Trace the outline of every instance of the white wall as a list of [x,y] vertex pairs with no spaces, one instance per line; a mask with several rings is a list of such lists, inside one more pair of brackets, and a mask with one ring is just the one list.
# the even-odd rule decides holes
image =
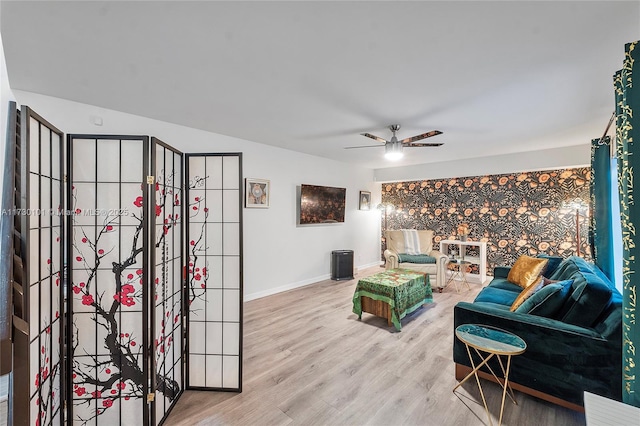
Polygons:
[[376,182],[387,182],[438,179],[513,173],[528,171],[547,170],[590,166],[590,143],[587,144],[550,149],[500,155],[452,161],[436,163],[423,164],[411,166],[376,169],[374,174]]
[[[371,191],[374,205],[380,197],[380,187],[373,182],[373,170],[358,168],[338,162],[235,138],[70,101],[14,90],[19,105],[27,105],[65,133],[118,134],[148,135],[157,137],[172,146],[185,152],[243,152],[243,176],[271,180],[270,209],[244,209],[244,277],[245,301],[330,277],[330,254],[333,249],[354,249],[354,262],[357,268],[379,264],[380,243],[379,238],[380,215],[378,211],[358,211],[358,194],[361,189]],[[319,226],[296,226],[296,187],[303,183],[343,187],[347,188],[347,205],[345,223]],[[94,125],[96,116],[102,119],[102,126]]]

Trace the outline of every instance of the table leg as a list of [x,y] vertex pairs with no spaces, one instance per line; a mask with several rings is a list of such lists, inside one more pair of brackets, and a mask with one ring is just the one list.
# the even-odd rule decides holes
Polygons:
[[504,406],[506,393],[507,393],[508,382],[508,378],[510,367],[511,355],[509,355],[508,354],[506,371],[504,372],[505,378],[505,382],[503,388],[503,393],[502,397],[500,414],[498,426],[500,426],[502,421]]
[[484,407],[488,417],[490,425],[493,426],[491,418],[483,391],[477,371],[484,365],[495,355],[491,352],[487,358],[480,357],[484,359],[481,363],[476,366],[473,360],[473,358],[468,345],[465,343],[468,355],[473,368],[472,372],[471,372],[460,382],[454,387],[453,391],[454,391],[473,375],[476,379],[477,384],[482,398]]
[[[504,379],[500,379],[495,373],[489,364],[486,365],[490,372],[493,376],[498,384],[505,387]],[[500,365],[503,377],[506,377],[506,373],[500,355],[495,355]],[[507,383],[509,390],[509,396],[513,403],[517,405],[513,391]],[[479,350],[474,348],[479,357],[483,359],[484,357]]]

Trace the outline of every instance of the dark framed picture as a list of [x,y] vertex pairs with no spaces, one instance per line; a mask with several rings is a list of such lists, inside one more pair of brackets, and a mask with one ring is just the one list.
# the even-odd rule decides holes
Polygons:
[[269,208],[270,186],[270,180],[247,178],[245,180],[245,208]]
[[360,191],[359,200],[359,210],[370,210],[371,206],[371,192],[367,191]]

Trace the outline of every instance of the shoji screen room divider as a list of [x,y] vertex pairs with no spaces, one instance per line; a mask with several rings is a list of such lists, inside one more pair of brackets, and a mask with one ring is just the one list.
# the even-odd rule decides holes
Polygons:
[[[185,198],[185,187],[195,179],[184,173],[185,155],[160,140],[143,136],[101,135],[68,135],[66,147],[62,143],[64,135],[25,106],[20,112],[13,108],[15,130],[7,142],[16,145],[16,208],[31,210],[15,224],[12,233],[19,236],[12,281],[30,284],[14,295],[13,370],[10,410],[15,425],[110,425],[114,424],[161,425],[186,388],[239,391],[241,387],[242,297],[241,154],[190,155],[191,162],[199,157],[206,168],[198,172],[199,185]],[[197,259],[190,260],[194,247],[188,234],[195,229],[203,229],[201,243],[197,245]]]

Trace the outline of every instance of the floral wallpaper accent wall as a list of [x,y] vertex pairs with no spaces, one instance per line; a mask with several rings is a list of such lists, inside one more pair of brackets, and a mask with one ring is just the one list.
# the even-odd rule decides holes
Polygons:
[[441,239],[456,239],[457,226],[466,222],[470,229],[469,240],[487,242],[488,272],[492,273],[494,266],[512,265],[520,255],[536,256],[541,253],[566,257],[576,254],[577,243],[576,232],[576,209],[568,205],[569,201],[579,200],[586,207],[580,211],[580,254],[590,261],[591,253],[588,236],[589,214],[589,183],[591,168],[579,168],[457,178],[391,183],[382,184],[382,201],[393,203],[394,209],[387,217],[387,229],[433,229],[435,233],[434,248],[438,248]]

